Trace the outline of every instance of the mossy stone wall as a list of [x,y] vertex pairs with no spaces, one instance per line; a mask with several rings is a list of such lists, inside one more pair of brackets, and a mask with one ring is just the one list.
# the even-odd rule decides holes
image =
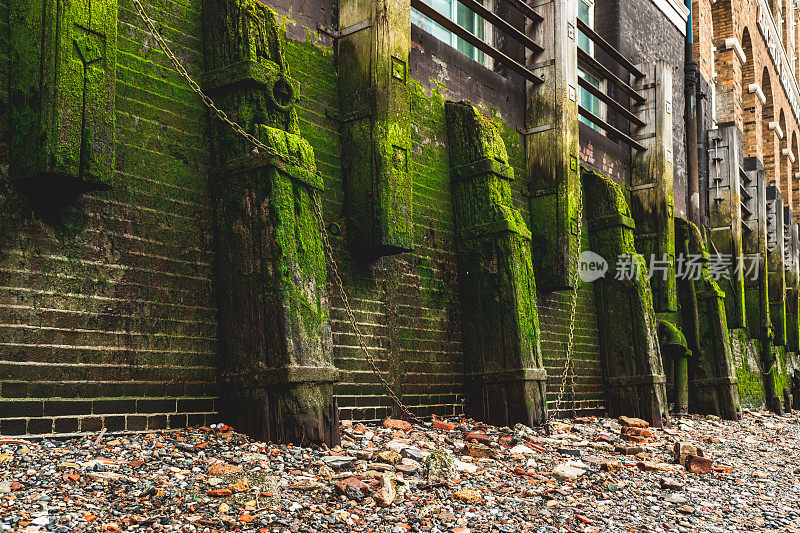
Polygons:
[[[337,75],[333,65],[333,49],[308,30],[306,42],[288,40],[285,49],[294,79],[298,81],[300,100],[296,106],[302,136],[313,145],[318,167],[326,180],[323,206],[335,253],[355,315],[382,372],[417,414],[462,412],[464,360],[463,356],[447,135],[444,107],[445,100],[471,96],[469,88],[428,79],[410,80],[412,152],[409,163],[412,176],[413,202],[414,252],[365,263],[353,261],[347,241],[337,114]],[[343,378],[335,387],[341,418],[379,418],[392,412],[392,406],[359,348],[346,320],[341,300],[329,282],[335,363]],[[597,413],[604,403],[592,286],[581,284],[576,321],[576,407]],[[538,295],[542,352],[548,372],[548,397],[552,405],[560,382],[568,328],[569,290]],[[531,216],[526,198],[526,167],[520,135],[492,109],[481,110],[497,124],[517,179],[510,185],[513,204],[527,222]],[[461,65],[456,51],[446,58],[452,67],[471,68],[465,56]],[[412,56],[412,61],[435,61],[428,55],[439,50],[426,48],[424,53]],[[411,71],[430,72],[428,66],[411,64]],[[584,243],[588,243],[588,233],[584,231]]]
[[[0,105],[0,204],[0,434],[98,431],[104,424],[109,431],[153,429],[210,423],[216,420],[216,313],[212,296],[212,218],[207,176],[206,109],[158,51],[129,0],[120,0],[117,13],[116,119],[115,165],[109,191],[85,194],[65,203],[37,201],[21,194],[8,177],[9,108]],[[201,0],[158,0],[144,4],[192,75],[200,77],[202,62]],[[0,32],[3,50],[8,46],[7,2],[0,3]],[[0,63],[0,80],[8,80],[7,63]]]
[[[208,135],[211,124],[206,110],[149,37],[130,0],[119,0],[115,170],[111,190],[84,194],[65,206],[39,205],[22,196],[4,173],[0,178],[0,415],[0,433],[11,434],[110,430],[140,430],[206,424],[217,420],[217,325],[213,277],[213,210],[210,196]],[[296,87],[297,132],[310,143],[325,186],[322,205],[334,251],[355,315],[381,371],[417,415],[462,412],[464,363],[444,101],[470,95],[465,75],[450,80],[410,79],[411,125],[409,168],[413,178],[413,252],[366,262],[354,262],[347,243],[339,126],[338,78],[330,40],[282,15],[279,25],[290,30],[283,49]],[[343,375],[335,387],[341,418],[375,419],[392,413],[392,406],[346,322],[342,301],[328,280],[334,363]],[[203,78],[202,0],[154,0],[144,5],[193,77]],[[592,288],[580,287],[576,325],[577,390],[580,407],[602,408],[603,394]],[[549,371],[548,394],[551,402],[558,386],[568,323],[568,290],[539,295],[542,352]],[[517,177],[511,188],[511,201],[527,224],[530,219],[526,162],[514,117],[500,116],[485,107],[481,109],[498,127]],[[0,108],[0,131],[7,140],[8,113]],[[6,2],[0,0],[0,30],[5,30]],[[477,67],[464,57],[459,67],[466,73]],[[432,56],[415,56],[431,72]],[[8,162],[8,144],[0,145],[0,158]],[[494,94],[487,81],[482,94]],[[0,62],[0,80],[8,74]],[[487,70],[481,81],[497,75]],[[503,100],[497,108],[513,108]]]

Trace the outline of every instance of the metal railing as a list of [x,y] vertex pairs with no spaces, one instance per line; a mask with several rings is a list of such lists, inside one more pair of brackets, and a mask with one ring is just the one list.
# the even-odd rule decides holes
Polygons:
[[[542,83],[543,80],[524,65],[456,23],[426,3],[422,0],[411,0],[411,7],[474,47],[533,83]],[[490,24],[497,30],[518,42],[535,54],[542,52],[543,48],[523,32],[495,13],[485,7],[475,0],[457,0],[465,7],[470,10]],[[505,0],[525,17],[535,23],[542,22],[542,17],[521,0]]]
[[[578,46],[577,53],[579,66],[584,70],[591,73],[613,85],[624,93],[634,105],[641,105],[647,100],[629,82],[624,80],[586,51]],[[577,23],[577,29],[593,43],[596,47],[604,52],[620,66],[627,71],[627,78],[633,77],[638,80],[643,79],[646,75],[627,58],[584,22],[578,18]],[[607,106],[608,109],[635,127],[642,127],[646,124],[636,115],[632,109],[614,98],[607,92],[602,90],[583,78],[579,76],[578,85]],[[622,141],[638,151],[643,151],[647,149],[629,134],[600,117],[591,111],[579,105],[579,115],[603,130],[608,137]]]

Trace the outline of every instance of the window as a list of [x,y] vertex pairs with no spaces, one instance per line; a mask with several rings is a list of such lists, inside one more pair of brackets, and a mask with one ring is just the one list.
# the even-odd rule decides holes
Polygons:
[[[579,89],[579,102],[581,106],[601,119],[605,119],[605,107],[599,99],[583,88]],[[579,0],[578,5],[578,18],[588,26],[594,30],[594,0]],[[578,68],[578,75],[592,85],[602,91],[606,88],[604,81],[590,73]],[[582,50],[590,55],[594,56],[594,43],[585,35],[578,31],[578,45]],[[600,128],[584,117],[580,117],[581,122],[600,132]]]
[[[490,36],[491,27],[479,16],[455,0],[424,0],[424,2],[480,39],[487,40]],[[431,20],[412,8],[411,19],[414,24],[478,62],[486,66],[490,66],[490,58],[486,57],[484,53]]]

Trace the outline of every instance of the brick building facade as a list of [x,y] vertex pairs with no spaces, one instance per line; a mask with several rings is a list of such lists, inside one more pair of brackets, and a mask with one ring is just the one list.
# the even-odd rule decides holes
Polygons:
[[699,65],[700,75],[705,83],[715,87],[715,120],[718,125],[734,124],[743,134],[744,157],[757,157],[763,161],[769,183],[778,186],[786,203],[796,212],[800,206],[797,191],[797,151],[798,121],[800,117],[800,95],[797,88],[797,9],[789,2],[693,2],[693,11],[696,15],[693,21],[694,30],[699,38],[694,48],[694,57]]

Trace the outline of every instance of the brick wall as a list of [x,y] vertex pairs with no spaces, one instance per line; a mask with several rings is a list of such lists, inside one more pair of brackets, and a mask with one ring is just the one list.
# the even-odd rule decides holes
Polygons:
[[[353,262],[346,241],[338,125],[335,119],[338,103],[337,74],[334,68],[333,51],[324,42],[314,38],[306,42],[291,40],[287,43],[287,54],[294,78],[300,82],[301,101],[298,110],[302,135],[311,142],[325,180],[324,211],[336,257],[356,320],[384,377],[418,415],[438,414],[445,415],[461,411],[461,389],[463,362],[460,345],[460,324],[446,138],[443,98],[412,82],[413,157],[411,161],[414,178],[414,253],[381,258],[368,264]],[[342,372],[342,381],[335,387],[341,418],[375,419],[390,415],[393,406],[370,364],[359,348],[346,316],[341,299],[333,285],[329,283],[334,339],[334,363]]]
[[[737,124],[743,131],[743,157],[757,157],[764,163],[767,183],[776,185],[781,189],[784,202],[792,206],[797,217],[798,200],[797,164],[781,152],[785,148],[794,148],[798,125],[756,19],[758,2],[740,2],[728,0],[717,0],[712,6],[712,27],[701,26],[699,35],[695,35],[695,53],[705,55],[709,42],[717,49],[714,54],[717,79],[717,114],[719,122]],[[731,336],[741,401],[744,406],[761,406],[764,400],[759,367],[759,345],[757,340],[748,339],[745,330],[731,330]],[[779,33],[790,60],[795,51],[789,44],[788,32],[777,15],[783,8],[780,2],[771,2]],[[781,358],[780,371],[782,376],[793,363],[797,354],[783,354],[781,349],[777,349]],[[737,39],[741,44],[746,61],[742,61],[732,48],[724,42],[729,39]],[[748,88],[752,85],[760,87],[765,99],[764,103]],[[772,121],[778,124],[783,136],[769,126]]]
[[[8,184],[7,163],[0,166],[0,362],[0,434],[98,431],[104,424],[109,431],[151,429],[207,423],[215,417],[216,323],[211,289],[212,217],[207,188],[205,110],[147,36],[129,0],[120,0],[116,97],[117,169],[111,191],[83,195],[73,204],[61,210],[38,207]],[[198,76],[202,59],[200,0],[170,0],[146,5],[191,73]],[[2,161],[7,162],[8,115],[5,105],[0,115]]]
[[[800,199],[794,192],[799,188],[795,176],[797,163],[793,164],[781,153],[781,147],[789,147],[789,142],[798,131],[798,122],[792,111],[776,70],[768,51],[765,40],[757,24],[757,2],[733,2],[729,0],[719,0],[712,4],[712,28],[700,27],[701,33],[695,37],[695,50],[703,50],[710,42],[716,47],[715,62],[717,77],[717,110],[718,122],[734,122],[744,131],[744,156],[760,157],[767,171],[767,182],[779,184],[787,202],[790,195],[793,209],[796,215],[800,206]],[[780,120],[781,112],[785,116],[784,139],[779,139],[768,127],[769,122]],[[747,61],[743,64],[734,50],[726,47],[724,40],[735,37],[741,44]],[[749,84],[759,84],[767,101],[763,104],[748,89]],[[789,48],[786,54],[796,54],[796,50]],[[778,27],[781,35],[785,34],[783,27]],[[797,80],[797,64],[793,75]],[[776,23],[781,23],[776,16]]]
[[[591,284],[581,283],[577,297],[574,331],[573,360],[574,388],[569,384],[565,387],[561,405],[558,412],[563,413],[569,410],[596,414],[604,410],[605,396],[603,373],[599,353],[599,336],[597,326],[594,290]],[[566,291],[559,291],[544,295],[539,298],[539,313],[541,332],[541,344],[548,377],[548,408],[554,410],[562,383],[569,332],[569,313],[572,294]],[[584,225],[583,232],[582,249],[588,249],[588,227]]]
[[[712,4],[711,0],[693,0],[692,5],[692,16],[693,38],[697,38],[696,36],[713,34]],[[698,39],[697,45],[693,47],[693,59],[698,65],[700,75],[708,81],[712,81],[715,73],[714,66],[714,58],[713,43],[711,39]]]
[[[526,218],[530,217],[528,201],[526,196],[527,180],[521,138],[513,129],[524,127],[524,90],[521,78],[515,75],[504,77],[481,67],[453,49],[415,27],[412,30],[412,39],[416,44],[412,49],[411,73],[423,84],[432,89],[441,90],[447,98],[457,100],[466,99],[490,113],[496,111],[509,128],[505,132],[504,138],[516,175],[512,188],[515,194],[515,205]],[[575,408],[587,412],[597,412],[604,407],[604,393],[592,286],[582,286],[578,297],[575,326]],[[538,295],[541,346],[548,377],[548,405],[553,408],[561,383],[569,325],[570,292],[558,291]],[[598,166],[610,176],[629,172],[629,160],[623,161],[617,150],[607,145],[618,145],[597,133],[594,141],[607,149],[596,154]],[[572,399],[565,396],[562,408],[573,408]],[[584,245],[588,245],[588,229],[584,227]],[[586,148],[583,141],[586,131],[581,127],[582,150]]]
[[[0,401],[0,433],[11,434],[91,431],[146,430],[208,423],[216,419],[216,326],[212,279],[213,217],[208,188],[207,112],[155,46],[127,0],[120,0],[117,105],[117,170],[112,191],[84,195],[62,212],[44,212],[14,190],[4,172],[0,177]],[[353,262],[346,244],[338,124],[338,94],[334,52],[329,39],[307,29],[332,24],[334,9],[314,1],[302,5],[278,6],[287,17],[286,55],[299,91],[298,112],[302,135],[312,144],[325,184],[323,209],[337,259],[354,314],[383,375],[419,415],[461,413],[463,361],[444,110],[444,99],[467,99],[504,121],[504,137],[517,178],[514,185],[515,206],[529,217],[524,154],[517,128],[523,124],[524,88],[519,77],[501,77],[416,29],[411,61],[414,198],[414,252],[362,264]],[[330,285],[335,365],[343,371],[336,390],[342,418],[381,419],[393,410],[373,369],[360,352],[335,289]],[[146,7],[193,76],[202,72],[201,0],[146,2]],[[581,408],[601,408],[603,397],[593,293],[585,286],[579,293],[576,327],[577,399]],[[567,332],[568,292],[540,296],[542,346],[550,376],[549,400],[554,399]],[[9,134],[5,109],[0,114],[3,139]],[[0,156],[7,161],[6,144],[1,145]],[[8,11],[0,0],[0,19]]]
[[[446,415],[461,412],[463,363],[455,253],[444,103],[445,99],[468,99],[490,114],[496,112],[505,122],[504,139],[517,176],[514,187],[516,207],[528,216],[524,155],[519,134],[513,128],[522,126],[524,103],[523,84],[514,76],[506,78],[479,65],[414,26],[410,72],[412,79],[412,124],[414,192],[414,253],[382,258],[370,264],[355,264],[347,248],[336,111],[338,104],[333,52],[324,36],[310,36],[304,40],[288,39],[287,50],[293,77],[301,83],[301,101],[298,108],[302,133],[312,144],[325,179],[324,211],[336,256],[354,314],[382,374],[419,415],[437,414]],[[329,283],[334,335],[334,363],[344,374],[335,389],[342,419],[376,419],[392,413],[392,404],[349,327],[340,296]],[[601,408],[603,400],[602,382],[592,290],[586,288],[580,292],[576,325],[577,390],[581,408]],[[567,332],[568,293],[555,293],[541,297],[540,312],[543,351],[552,373],[549,396],[554,399]],[[287,34],[297,36],[305,33],[294,27]],[[303,81],[314,77],[314,84]]]

